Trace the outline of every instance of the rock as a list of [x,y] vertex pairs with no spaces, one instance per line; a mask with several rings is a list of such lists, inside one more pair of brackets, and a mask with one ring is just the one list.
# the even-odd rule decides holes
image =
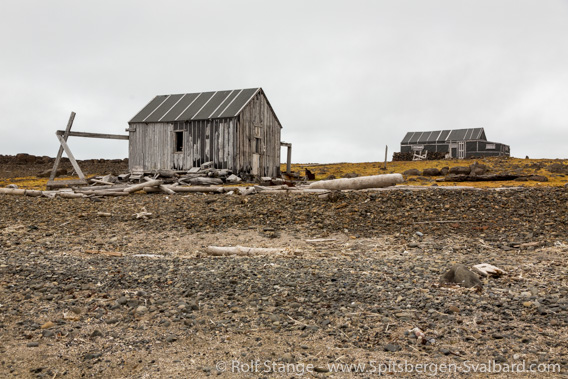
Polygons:
[[102,353],[88,353],[83,356],[84,360],[89,360],[98,358],[102,356]]
[[384,350],[388,352],[397,352],[401,350],[401,348],[400,346],[395,344],[390,343],[384,346]]
[[448,309],[450,312],[455,313],[459,313],[460,311],[460,310],[457,306],[453,305],[451,305]]
[[546,170],[552,173],[561,173],[565,174],[568,173],[568,165],[565,165],[561,163],[554,163],[546,167]]
[[91,338],[102,337],[103,335],[103,334],[99,329],[95,329],[91,334],[90,336]]
[[546,176],[540,175],[532,175],[528,177],[528,180],[532,181],[543,182],[548,182],[549,180]]
[[32,155],[25,153],[20,153],[15,156],[15,163],[20,164],[26,164],[33,163],[36,161],[36,157]]
[[319,366],[315,366],[313,369],[314,372],[321,373],[325,373],[329,372],[329,369],[325,367]]
[[123,296],[119,298],[115,301],[120,305],[124,305],[127,304],[128,300],[126,297]]
[[465,266],[461,264],[457,264],[452,267],[442,276],[441,281],[443,283],[454,283],[466,288],[471,288],[473,287],[482,288],[482,284],[477,275],[471,271]]
[[6,188],[13,189],[18,189],[18,186],[15,184],[10,184],[6,186]]
[[25,346],[30,347],[37,347],[39,346],[39,342],[35,341],[34,342],[30,342]]
[[342,178],[348,178],[346,179],[353,178],[359,177],[359,174],[355,173],[347,173],[343,175],[342,174]]
[[441,176],[446,176],[449,172],[449,167],[442,167],[444,168],[440,169]]
[[456,166],[449,169],[449,174],[460,175],[469,175],[471,171],[471,167],[467,166]]
[[427,168],[422,171],[422,175],[425,176],[440,176],[442,175],[441,171],[437,168]]
[[145,306],[144,306],[141,305],[136,308],[136,314],[139,315],[143,315],[147,313],[148,312],[148,308]]
[[49,321],[45,323],[41,326],[41,329],[48,329],[53,327],[56,325],[53,322]]
[[470,175],[476,176],[477,175],[484,175],[488,170],[487,166],[483,164],[479,164],[478,162],[473,163],[475,164],[470,165]]
[[421,175],[421,171],[417,169],[410,169],[403,172],[403,175],[408,176],[419,176]]
[[285,353],[281,358],[282,361],[286,363],[294,363],[295,360],[294,359],[293,355],[290,353]]

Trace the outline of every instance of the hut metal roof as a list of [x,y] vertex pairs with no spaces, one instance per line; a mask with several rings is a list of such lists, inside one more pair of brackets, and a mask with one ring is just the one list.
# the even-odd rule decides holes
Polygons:
[[445,130],[417,132],[408,132],[400,144],[418,144],[439,143],[443,143],[449,141],[483,140],[486,140],[485,132],[483,128],[472,128],[468,129],[463,129]]
[[237,116],[241,111],[259,91],[263,90],[260,88],[251,88],[247,89],[242,89],[210,92],[190,93],[185,94],[163,95],[157,96],[152,100],[135,116],[128,123],[140,123],[144,122],[149,123],[197,120],[203,120],[221,118],[229,118]]

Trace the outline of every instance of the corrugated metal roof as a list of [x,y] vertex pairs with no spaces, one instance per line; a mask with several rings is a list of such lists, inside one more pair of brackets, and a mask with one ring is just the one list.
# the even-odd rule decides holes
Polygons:
[[435,131],[415,132],[408,132],[402,140],[401,144],[423,144],[439,142],[440,143],[448,141],[482,140],[486,139],[483,128],[472,128],[468,129],[442,130]]
[[178,121],[201,120],[220,118],[228,118],[237,116],[246,105],[261,88],[250,88],[248,89],[232,90],[169,95],[161,95],[157,96],[136,115],[130,121],[130,123],[153,122],[171,122]]

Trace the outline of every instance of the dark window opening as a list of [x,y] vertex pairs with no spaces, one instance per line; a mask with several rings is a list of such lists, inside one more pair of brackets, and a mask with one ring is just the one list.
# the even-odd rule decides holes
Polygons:
[[176,131],[175,134],[175,152],[183,152],[184,143],[183,142],[183,131]]
[[260,154],[261,152],[261,139],[259,138],[255,138],[255,153]]

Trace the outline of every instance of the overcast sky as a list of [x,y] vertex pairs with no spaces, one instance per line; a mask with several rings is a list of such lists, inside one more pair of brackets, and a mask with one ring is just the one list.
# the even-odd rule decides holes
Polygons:
[[[384,160],[385,145],[389,145],[389,161],[407,131],[484,127],[489,140],[509,144],[513,157],[568,158],[568,0],[412,0],[280,1],[256,0],[114,1],[1,0],[0,5],[0,154],[26,153],[55,156],[59,145],[54,132],[65,127],[71,111],[78,113],[72,130],[124,134],[128,121],[156,95],[262,87],[283,126],[282,140],[293,144],[293,163],[363,162]],[[78,159],[128,157],[128,142],[69,137],[70,148]]]

